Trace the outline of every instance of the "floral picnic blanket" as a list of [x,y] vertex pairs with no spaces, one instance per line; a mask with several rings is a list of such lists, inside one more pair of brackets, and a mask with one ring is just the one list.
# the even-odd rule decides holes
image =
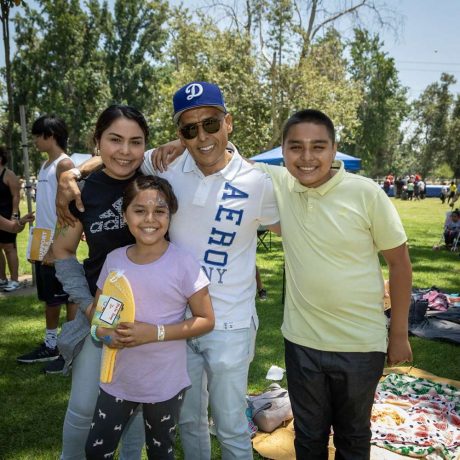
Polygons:
[[372,414],[372,444],[409,457],[452,460],[460,458],[460,390],[452,386],[433,382],[428,380],[407,375],[389,374],[377,387]]

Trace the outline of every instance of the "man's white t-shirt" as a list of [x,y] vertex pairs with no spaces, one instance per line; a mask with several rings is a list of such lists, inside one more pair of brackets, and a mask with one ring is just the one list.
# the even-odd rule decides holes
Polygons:
[[[223,170],[208,176],[204,176],[188,151],[168,166],[168,170],[158,175],[170,181],[178,200],[179,210],[172,216],[169,234],[172,242],[189,251],[199,260],[203,269],[211,283],[209,287],[216,319],[215,329],[226,330],[245,328],[250,326],[252,316],[257,321],[255,306],[255,271],[257,239],[257,230],[260,225],[270,225],[279,221],[278,210],[270,177],[244,160],[235,149],[231,160]],[[151,150],[145,153],[142,169],[144,174],[158,174],[151,164]]]

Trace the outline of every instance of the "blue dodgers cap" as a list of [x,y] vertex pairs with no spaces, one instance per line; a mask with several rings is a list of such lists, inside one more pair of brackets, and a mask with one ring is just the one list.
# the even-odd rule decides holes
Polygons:
[[174,94],[173,99],[174,112],[173,119],[176,124],[177,124],[180,117],[183,112],[192,109],[205,106],[210,106],[215,107],[227,114],[224,98],[220,89],[217,85],[206,82],[191,82],[181,88]]

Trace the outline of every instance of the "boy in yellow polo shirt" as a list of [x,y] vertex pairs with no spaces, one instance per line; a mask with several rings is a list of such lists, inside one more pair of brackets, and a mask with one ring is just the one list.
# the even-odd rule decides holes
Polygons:
[[[389,365],[412,360],[412,354],[408,338],[408,312],[411,289],[411,267],[406,243],[407,239],[398,214],[384,191],[370,179],[345,172],[343,162],[334,162],[336,149],[334,124],[324,113],[314,110],[304,110],[292,115],[283,129],[283,152],[286,168],[261,166],[272,178],[279,208],[285,256],[287,287],[282,331],[285,338],[285,355],[288,385],[295,421],[295,446],[297,458],[305,460],[327,459],[328,438],[332,425],[337,458],[359,460],[370,459],[370,417],[376,385],[382,373],[386,354]],[[384,285],[378,256],[379,251],[388,264],[392,315],[389,333],[383,311]]]

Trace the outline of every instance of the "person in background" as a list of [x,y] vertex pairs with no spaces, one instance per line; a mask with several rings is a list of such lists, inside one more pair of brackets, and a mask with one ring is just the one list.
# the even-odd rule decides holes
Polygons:
[[407,186],[408,200],[412,201],[412,200],[414,196],[415,186],[414,180],[411,176],[407,182]]
[[[50,229],[54,235],[57,219],[55,204],[55,198],[60,174],[72,168],[73,164],[66,152],[68,139],[68,133],[65,121],[53,115],[44,115],[35,120],[32,126],[32,135],[38,151],[47,153],[47,159],[42,165],[38,176],[36,204],[36,227]],[[17,357],[17,362],[28,364],[32,363],[52,361],[44,367],[44,372],[48,374],[61,373],[64,366],[64,361],[57,348],[57,337],[61,305],[65,304],[67,308],[67,320],[71,321],[75,317],[76,306],[68,301],[68,296],[57,279],[53,262],[54,258],[51,248],[41,261],[35,261],[36,284],[38,297],[45,304],[45,317],[46,329],[43,343],[30,352]]]
[[12,233],[19,233],[23,231],[26,223],[30,223],[34,221],[35,217],[33,212],[28,214],[18,219],[9,220],[0,215],[0,230],[5,231]]
[[404,184],[403,180],[401,176],[398,176],[395,181],[394,184],[395,195],[394,193],[395,198],[401,198],[401,196],[403,189]]
[[458,236],[460,232],[460,213],[459,209],[455,209],[455,210],[447,213],[446,221],[444,227],[444,233],[443,233],[445,244],[447,248],[451,248],[455,240]]
[[426,195],[426,185],[423,179],[421,179],[418,181],[419,195],[421,200],[425,199]]
[[460,189],[458,186],[457,189],[453,198],[450,203],[450,207],[453,209],[456,203],[460,197]]
[[390,192],[391,182],[389,178],[388,178],[389,176],[386,177],[383,183],[383,189],[388,196]]
[[448,195],[447,199],[447,203],[449,206],[449,202],[452,200],[453,201],[456,194],[457,188],[455,181],[452,181],[449,187]]
[[441,189],[440,196],[441,203],[444,204],[449,194],[449,187],[446,182],[443,182]]
[[[18,178],[12,171],[7,168],[8,158],[7,151],[4,146],[0,146],[0,215],[8,219],[13,219],[18,220],[20,217],[19,211],[20,193],[20,183]],[[6,292],[10,292],[14,291],[20,287],[18,276],[19,263],[16,242],[16,234],[0,230],[0,287]],[[6,265],[8,265],[11,280],[8,281],[6,274]]]
[[420,200],[420,181],[415,181],[414,184],[414,189],[413,194],[415,202]]

